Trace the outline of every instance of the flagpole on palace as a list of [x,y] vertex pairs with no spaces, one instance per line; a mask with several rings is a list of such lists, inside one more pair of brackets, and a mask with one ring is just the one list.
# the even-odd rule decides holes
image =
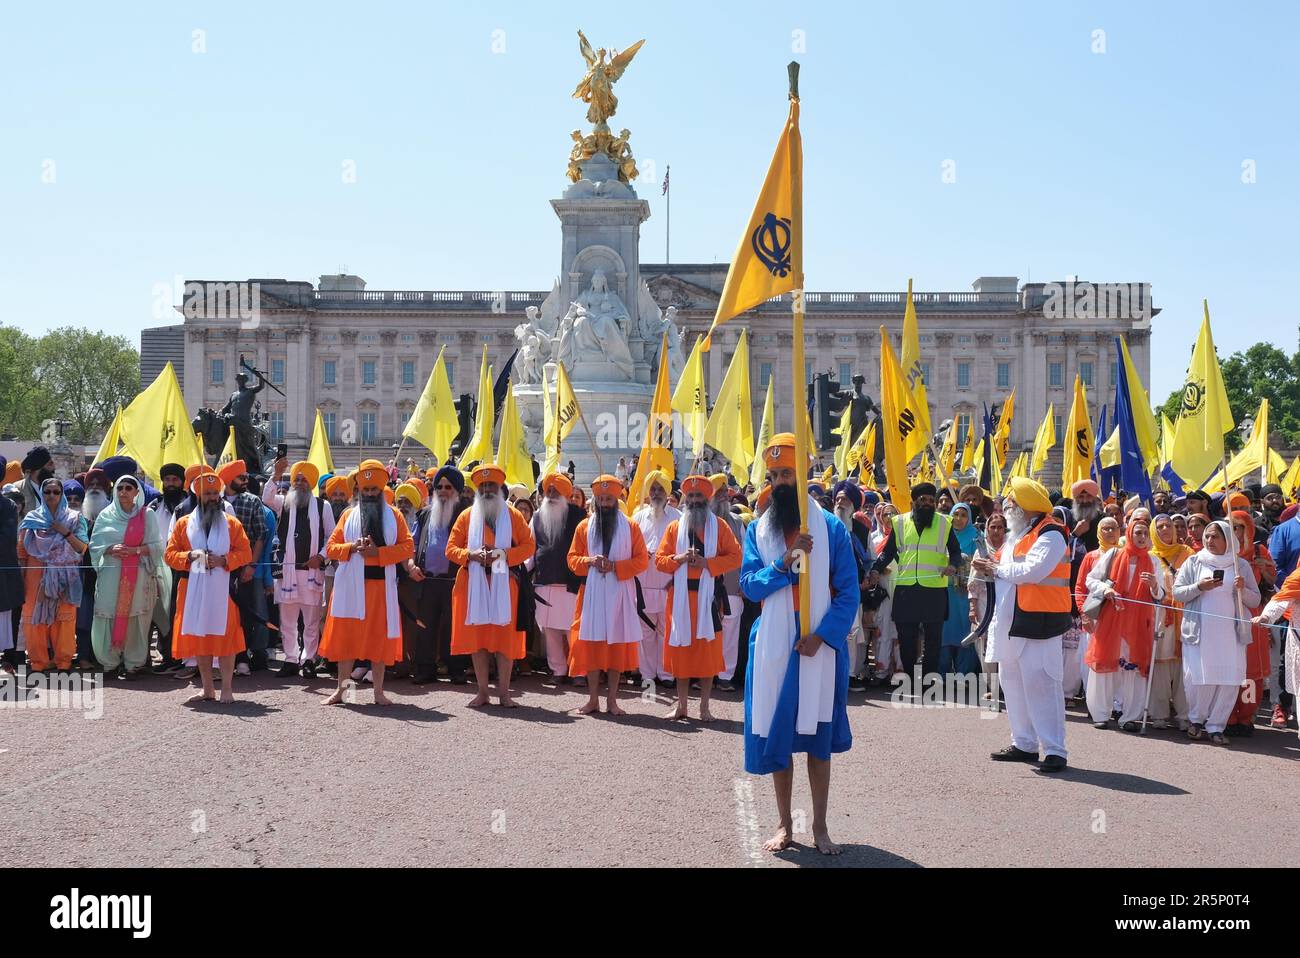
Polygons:
[[666,226],[665,249],[665,265],[670,264],[671,203],[670,164],[666,168],[663,192],[666,198]]

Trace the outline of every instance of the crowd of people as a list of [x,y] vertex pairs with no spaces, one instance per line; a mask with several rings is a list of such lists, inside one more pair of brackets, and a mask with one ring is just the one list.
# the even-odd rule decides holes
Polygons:
[[[511,676],[523,672],[588,692],[580,711],[618,714],[621,686],[653,687],[673,700],[668,719],[688,717],[691,690],[698,690],[698,716],[708,722],[712,694],[744,688],[763,596],[744,576],[746,535],[770,506],[773,487],[740,486],[727,474],[646,477],[643,505],[626,515],[624,505],[635,459],[583,487],[564,471],[541,476],[534,488],[510,484],[490,462],[407,471],[370,459],[346,475],[323,475],[309,462],[276,461],[269,477],[250,475],[241,461],[220,467],[165,465],[156,489],[126,456],[111,457],[73,478],[57,478],[49,451],[37,446],[20,462],[7,463],[0,507],[0,612],[0,643],[7,671],[102,670],[127,681],[149,671],[199,683],[198,698],[232,701],[235,677],[277,665],[279,676],[334,681],[333,704],[351,683],[372,684],[375,702],[389,702],[384,682],[476,684],[472,705],[514,706]],[[1030,539],[1056,570],[1042,585],[1020,584],[1020,601],[1037,589],[1038,615],[1050,618],[1061,657],[1022,679],[1053,716],[1050,693],[1086,709],[1096,727],[1176,729],[1221,745],[1264,724],[1295,725],[1296,636],[1283,620],[1300,594],[1300,521],[1279,486],[1252,486],[1222,494],[1156,492],[1150,504],[1102,495],[1095,481],[1076,482],[1065,498],[1025,479],[993,497],[979,487],[917,483],[905,514],[855,478],[809,485],[810,496],[843,526],[852,555],[855,610],[847,621],[844,662],[849,690],[923,679],[1001,675],[981,686],[984,699],[1007,694],[1007,662],[996,650],[997,568],[1009,543],[1022,563],[1032,558]],[[1037,739],[1045,752],[1065,757],[1062,726]]]

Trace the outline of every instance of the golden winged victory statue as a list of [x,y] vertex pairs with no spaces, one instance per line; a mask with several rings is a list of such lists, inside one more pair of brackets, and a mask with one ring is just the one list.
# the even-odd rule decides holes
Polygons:
[[618,170],[618,179],[627,184],[638,175],[629,142],[630,132],[624,128],[617,137],[612,133],[606,121],[616,113],[618,102],[612,89],[645,41],[641,40],[622,52],[613,51],[607,63],[607,49],[593,49],[583,32],[579,29],[580,51],[588,66],[588,71],[573,93],[573,97],[588,104],[587,118],[593,125],[593,131],[585,136],[577,129],[571,134],[575,143],[568,163],[568,178],[575,183],[582,177],[581,164],[599,152],[606,154]]

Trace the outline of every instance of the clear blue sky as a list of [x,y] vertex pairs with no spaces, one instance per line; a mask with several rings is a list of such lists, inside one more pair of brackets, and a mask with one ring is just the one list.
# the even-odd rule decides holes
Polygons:
[[[559,224],[546,201],[561,192],[571,130],[585,124],[582,105],[568,97],[583,72],[574,31],[581,26],[595,45],[623,48],[642,36],[648,41],[619,85],[616,125],[630,127],[636,156],[656,174],[638,188],[654,213],[643,231],[643,260],[662,260],[665,218],[658,182],[672,163],[674,262],[726,261],[751,206],[785,112],[785,68],[796,29],[806,36],[802,78],[808,288],[816,290],[901,290],[910,274],[920,290],[965,290],[978,274],[1152,282],[1156,305],[1153,400],[1179,385],[1206,296],[1222,353],[1266,338],[1293,352],[1300,318],[1294,287],[1300,216],[1300,141],[1296,121],[1298,7],[1290,3],[806,3],[637,3],[573,14],[571,5],[524,3],[231,3],[23,4],[8,10],[0,30],[0,299],[3,321],[38,330],[74,322],[129,335],[157,323],[155,285],[181,278],[281,277],[310,280],[344,266],[378,289],[547,289],[559,266]],[[1257,183],[1240,182],[1244,159],[1257,162]],[[942,184],[940,164],[956,161],[956,183]],[[206,53],[191,52],[193,30],[205,30]],[[343,161],[356,161],[356,183],[342,182]],[[1105,30],[1105,54],[1091,52],[1096,29]],[[45,161],[54,160],[55,183],[41,183]],[[505,52],[493,52],[494,30],[504,31]]]

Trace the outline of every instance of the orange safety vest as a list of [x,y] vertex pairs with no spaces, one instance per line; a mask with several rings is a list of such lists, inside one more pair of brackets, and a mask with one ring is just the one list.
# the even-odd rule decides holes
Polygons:
[[[1072,600],[1070,590],[1070,568],[1068,548],[1062,559],[1047,578],[1038,583],[1019,583],[1016,590],[1016,605],[1025,612],[1053,613],[1069,613],[1072,609]],[[1016,545],[1013,555],[1022,559],[1030,550],[1041,534],[1049,528],[1054,528],[1065,537],[1065,529],[1051,515],[1043,517]]]

